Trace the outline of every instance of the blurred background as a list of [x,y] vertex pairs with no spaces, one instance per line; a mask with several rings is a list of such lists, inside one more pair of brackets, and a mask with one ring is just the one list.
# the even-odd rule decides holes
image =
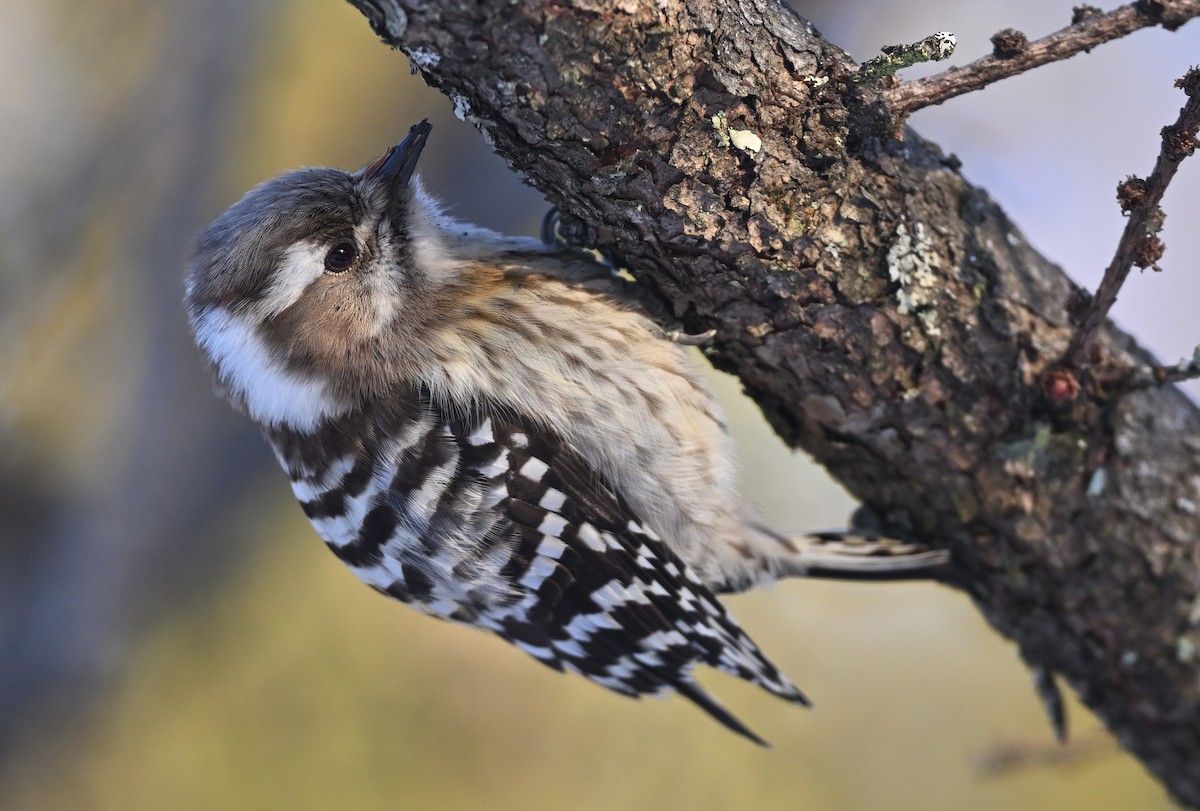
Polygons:
[[[729,734],[683,700],[634,702],[548,670],[496,639],[424,618],[365,589],[325,549],[307,524],[257,432],[213,395],[185,327],[181,280],[190,237],[255,182],[301,164],[361,167],[427,115],[436,127],[421,167],[428,185],[461,218],[512,233],[535,234],[546,203],[489,151],[474,128],[452,118],[450,102],[410,75],[405,57],[378,43],[357,11],[341,0],[114,0],[80,5],[59,0],[8,0],[0,6],[0,638],[0,809],[425,807],[466,808],[1169,809],[1167,796],[1082,707],[1071,704],[1072,744],[1056,747],[1015,649],[988,628],[965,597],[934,585],[865,586],[794,582],[728,601],[744,626],[817,703],[813,711],[794,709],[731,679],[705,673],[705,682],[775,748],[764,752]],[[1200,54],[1200,22],[1173,34],[1154,29],[913,116],[913,126],[962,158],[966,176],[989,189],[1040,249],[1094,289],[1123,226],[1113,193],[1119,178],[1151,169],[1161,126],[1173,120],[1184,96],[1171,85]],[[958,64],[988,52],[988,35],[1010,25],[1037,37],[1068,24],[1072,3],[1040,0],[796,2],[798,10],[861,61],[883,45],[949,29],[959,37]],[[1196,314],[1200,165],[1185,165],[1167,197],[1165,274],[1134,274],[1114,316],[1168,363],[1190,354],[1200,337]],[[837,485],[774,439],[732,379],[713,377],[740,437],[746,493],[777,526],[798,529],[843,525],[854,505]]]

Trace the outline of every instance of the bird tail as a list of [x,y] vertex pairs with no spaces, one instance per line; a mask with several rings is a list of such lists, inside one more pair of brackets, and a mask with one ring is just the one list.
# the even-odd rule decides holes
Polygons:
[[845,529],[809,533],[796,536],[785,536],[764,527],[753,525],[749,529],[754,536],[751,543],[737,547],[742,559],[727,561],[722,570],[728,574],[721,582],[708,584],[720,593],[738,592],[759,584],[786,577],[800,577],[865,581],[925,580],[947,581],[953,573],[949,551],[884,536],[869,531]]
[[950,557],[948,551],[858,530],[831,530],[782,539],[797,552],[781,557],[782,573],[787,576],[812,577],[857,580],[892,580],[941,579],[950,569]]
[[681,695],[689,699],[713,718],[727,728],[761,746],[769,748],[770,744],[756,734],[728,710],[713,698],[697,683],[688,678],[673,685],[674,689]]

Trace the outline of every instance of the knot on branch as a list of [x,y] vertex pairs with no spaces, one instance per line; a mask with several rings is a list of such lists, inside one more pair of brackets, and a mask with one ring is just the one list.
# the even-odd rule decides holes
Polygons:
[[1173,31],[1177,29],[1193,17],[1181,9],[1175,8],[1178,4],[1170,2],[1170,0],[1138,0],[1133,4],[1137,11],[1168,31]]
[[1019,30],[1008,28],[995,33],[990,39],[993,46],[993,55],[999,59],[1008,59],[1018,56],[1028,48],[1029,44],[1027,36]]
[[1197,135],[1198,127],[1194,125],[1188,127],[1181,123],[1173,125],[1164,126],[1161,131],[1164,156],[1170,161],[1178,162],[1194,154],[1197,144]]
[[1189,97],[1193,97],[1200,93],[1200,68],[1192,67],[1186,74],[1175,81],[1174,86],[1182,90]]

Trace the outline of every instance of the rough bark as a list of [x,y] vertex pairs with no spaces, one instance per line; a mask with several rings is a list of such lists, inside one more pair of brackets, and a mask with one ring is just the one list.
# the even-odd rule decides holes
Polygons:
[[385,42],[401,47],[429,83],[443,89],[512,164],[563,210],[585,221],[692,332],[716,328],[712,362],[738,375],[782,438],[810,453],[893,529],[950,548],[965,574],[965,584],[993,626],[1017,642],[1025,658],[1060,673],[1180,801],[1200,806],[1200,486],[1200,411],[1173,387],[1117,396],[1105,384],[1148,358],[1130,338],[1106,326],[1090,383],[1066,408],[1047,397],[1038,381],[1067,348],[1079,292],[1059,269],[1037,254],[985,192],[968,184],[938,148],[909,131],[903,142],[891,140],[876,92],[853,84],[851,59],[774,0],[442,0],[353,0]]

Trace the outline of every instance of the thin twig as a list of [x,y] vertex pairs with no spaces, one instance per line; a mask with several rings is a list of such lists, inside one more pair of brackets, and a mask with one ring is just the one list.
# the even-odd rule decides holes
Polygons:
[[1010,48],[1011,37],[996,45],[994,53],[962,67],[951,69],[937,75],[888,89],[883,92],[885,104],[894,115],[901,119],[921,108],[941,103],[955,96],[980,89],[992,83],[1050,62],[1059,61],[1145,27],[1160,25],[1172,31],[1200,14],[1200,0],[1140,0],[1107,13],[1086,6],[1078,8],[1072,25],[1020,48]]
[[862,64],[854,80],[861,82],[869,82],[886,76],[890,76],[900,69],[924,62],[945,60],[952,55],[957,44],[954,35],[948,32],[938,32],[914,43],[883,46],[880,55]]
[[1158,268],[1156,262],[1162,256],[1163,246],[1157,235],[1163,224],[1164,214],[1158,205],[1181,162],[1195,151],[1197,132],[1200,128],[1200,69],[1194,68],[1175,83],[1184,90],[1188,98],[1175,124],[1162,128],[1162,147],[1151,175],[1144,180],[1132,177],[1118,185],[1118,199],[1129,216],[1112,261],[1106,270],[1097,291],[1080,320],[1079,327],[1065,356],[1066,368],[1079,368],[1085,361],[1099,329],[1116,300],[1121,287],[1133,266]]
[[1200,378],[1200,346],[1196,346],[1191,359],[1183,360],[1173,366],[1147,366],[1137,370],[1130,378],[1127,384],[1127,390],[1136,390],[1143,389]]

